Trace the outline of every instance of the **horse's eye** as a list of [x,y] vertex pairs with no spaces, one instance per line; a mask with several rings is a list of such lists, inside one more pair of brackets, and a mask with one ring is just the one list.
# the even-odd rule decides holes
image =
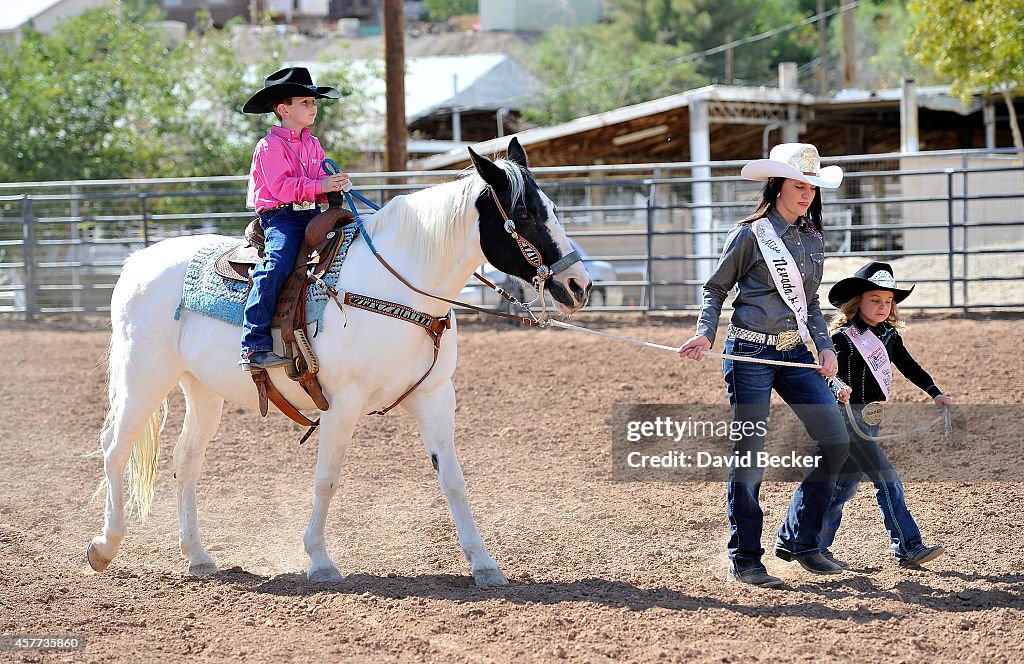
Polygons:
[[517,218],[521,221],[527,221],[530,219],[530,215],[528,211],[524,209],[517,214]]

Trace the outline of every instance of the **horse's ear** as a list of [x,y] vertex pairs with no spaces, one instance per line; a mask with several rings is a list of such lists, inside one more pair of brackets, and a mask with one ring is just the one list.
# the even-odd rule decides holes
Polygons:
[[511,140],[507,149],[507,156],[509,160],[525,169],[528,168],[528,162],[525,150],[519,142],[517,137],[513,137]]
[[507,179],[503,170],[492,161],[486,157],[478,155],[471,147],[467,147],[473,164],[478,173],[485,182],[495,189],[502,189],[507,186]]

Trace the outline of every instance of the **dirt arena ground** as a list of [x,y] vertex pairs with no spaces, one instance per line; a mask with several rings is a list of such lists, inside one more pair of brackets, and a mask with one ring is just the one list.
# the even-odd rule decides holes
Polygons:
[[[212,577],[191,579],[179,554],[170,452],[181,425],[181,395],[172,396],[153,514],[146,523],[131,522],[121,553],[104,575],[89,572],[84,547],[102,525],[102,503],[89,500],[101,476],[101,458],[91,455],[105,412],[103,359],[108,333],[101,322],[52,321],[33,325],[0,319],[4,371],[0,394],[0,635],[84,635],[84,653],[0,653],[4,661],[427,661],[728,662],[732,661],[1009,662],[1024,660],[1024,566],[1021,523],[1024,483],[908,485],[908,500],[927,540],[950,549],[924,571],[903,571],[893,565],[872,493],[864,487],[850,505],[834,551],[853,565],[850,572],[822,579],[766,555],[768,569],[788,581],[783,591],[726,584],[724,488],[721,484],[625,483],[610,479],[610,424],[612,403],[719,403],[727,399],[715,363],[685,363],[668,354],[563,331],[467,325],[460,331],[458,446],[482,536],[512,582],[505,588],[474,588],[448,512],[409,416],[365,419],[350,450],[328,524],[328,546],[346,579],[343,584],[307,585],[301,537],[310,511],[315,444],[296,445],[300,430],[279,414],[266,420],[228,405],[200,482],[200,517],[205,541],[223,571]],[[950,395],[961,403],[1022,403],[1022,319],[917,318],[905,332],[908,346]],[[693,319],[633,318],[593,323],[626,335],[677,345],[691,333]],[[794,485],[767,482],[762,491],[768,530],[780,520]],[[897,401],[925,401],[925,396],[899,376],[894,389]]]

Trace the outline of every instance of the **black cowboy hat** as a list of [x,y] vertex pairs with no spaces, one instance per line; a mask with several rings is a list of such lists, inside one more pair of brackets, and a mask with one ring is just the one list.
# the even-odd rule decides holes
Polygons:
[[828,296],[829,302],[834,306],[838,307],[856,296],[872,290],[892,291],[894,302],[899,303],[912,293],[914,286],[909,289],[901,289],[897,287],[891,266],[887,263],[873,261],[858,270],[853,276],[841,280],[831,287]]
[[265,79],[264,88],[255,93],[243,106],[242,111],[249,114],[262,114],[272,112],[272,105],[279,101],[294,97],[308,97],[332,99],[338,99],[341,95],[339,91],[330,87],[318,87],[313,84],[309,71],[304,67],[288,67],[272,74]]

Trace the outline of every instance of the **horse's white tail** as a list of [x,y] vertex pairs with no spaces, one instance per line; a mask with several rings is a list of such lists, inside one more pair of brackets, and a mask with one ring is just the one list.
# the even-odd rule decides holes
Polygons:
[[[165,397],[159,407],[147,418],[141,434],[133,444],[131,454],[125,471],[127,494],[126,511],[130,514],[133,510],[141,521],[145,521],[150,513],[155,493],[155,485],[159,454],[159,438],[167,419],[168,405]],[[126,389],[126,358],[124,354],[125,339],[119,339],[115,329],[108,350],[107,362],[108,368],[108,393],[109,407],[100,437],[101,447],[112,442],[104,438],[111,435],[118,407],[124,402],[122,391]],[[108,479],[104,477],[93,497],[95,498],[109,490]]]
[[[142,435],[135,441],[126,471],[128,493],[126,507],[128,513],[135,512],[141,521],[145,521],[150,513],[155,493],[155,485],[159,454],[159,437],[166,422],[168,411],[167,401],[165,399],[158,410],[151,414],[147,421]],[[106,477],[104,477],[92,497],[95,499],[102,495],[109,489]]]
[[129,513],[134,510],[141,521],[145,521],[151,510],[154,494],[159,451],[159,437],[166,422],[168,409],[166,398],[158,410],[151,414],[147,421],[143,434],[134,444],[126,473],[128,494],[127,509]]

